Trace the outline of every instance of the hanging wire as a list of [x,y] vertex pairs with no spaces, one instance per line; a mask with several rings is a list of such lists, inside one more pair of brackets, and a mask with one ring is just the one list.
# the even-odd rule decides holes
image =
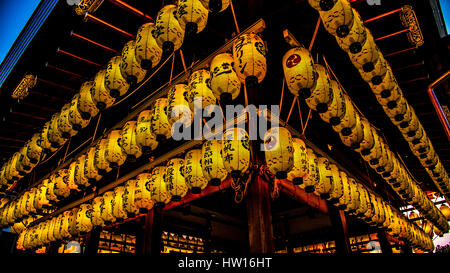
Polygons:
[[97,131],[101,118],[101,112],[98,117],[96,126],[94,132],[93,137],[92,135],[92,139],[91,146],[94,141],[96,136]]
[[63,162],[64,163],[69,149],[71,142],[71,138],[69,138],[67,147],[64,155],[62,163]]
[[297,100],[297,104],[299,112],[300,122],[301,120],[301,127],[303,131],[304,126],[302,114],[300,103],[300,100]]
[[240,32],[236,17],[234,9],[233,2],[234,1],[230,0],[230,6],[234,21],[237,33],[240,34]]
[[298,101],[298,96],[295,96],[295,97],[291,105],[291,106],[287,119],[285,123],[288,124],[290,118],[294,107],[296,102],[297,99]]
[[170,75],[169,81],[169,85],[171,85],[172,78],[173,76],[173,72],[175,60],[175,55],[176,54],[172,53],[172,61]]
[[285,82],[286,80],[284,76],[283,79],[281,93],[280,102],[279,106],[280,104],[279,111],[279,112],[281,116],[281,112],[283,103],[284,94],[285,86]]
[[321,21],[321,18],[320,15],[317,21],[314,33],[311,41],[309,47],[309,48],[310,53],[312,49],[316,39],[320,25]]

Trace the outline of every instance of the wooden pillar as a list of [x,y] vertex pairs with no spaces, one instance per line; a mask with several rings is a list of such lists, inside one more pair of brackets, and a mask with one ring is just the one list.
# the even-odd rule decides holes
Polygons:
[[378,232],[377,236],[379,239],[381,250],[383,254],[392,254],[392,247],[386,236],[386,235],[385,231],[381,231],[379,232]]
[[154,208],[148,212],[145,218],[143,240],[143,255],[160,255],[161,251],[161,245],[162,225],[162,221],[163,215],[159,209]]
[[265,183],[259,176],[255,176],[248,186],[246,201],[247,203],[247,212],[249,235],[249,245],[250,253],[272,253],[274,250],[273,229],[272,225],[271,204],[268,183]]
[[86,239],[86,244],[85,248],[84,255],[92,256],[97,254],[98,250],[100,236],[101,228],[97,227],[94,227],[91,232],[87,234]]
[[349,242],[347,225],[345,216],[344,211],[338,209],[329,203],[328,207],[330,219],[332,224],[336,247],[336,252],[340,254],[347,254],[351,253],[350,243]]

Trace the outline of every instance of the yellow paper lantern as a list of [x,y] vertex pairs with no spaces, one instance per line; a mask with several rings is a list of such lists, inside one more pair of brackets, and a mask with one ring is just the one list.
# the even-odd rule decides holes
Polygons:
[[367,33],[363,23],[363,21],[360,15],[357,11],[353,9],[353,15],[354,15],[352,27],[350,29],[348,35],[343,37],[335,36],[337,42],[341,49],[347,52],[354,54],[358,53],[362,50],[362,46],[365,42],[367,38]]
[[344,135],[348,135],[351,133],[351,129],[356,125],[357,119],[359,115],[356,111],[356,110],[349,96],[345,94],[344,93],[345,105],[345,113],[343,117],[338,120],[336,125],[332,126],[333,130],[338,133],[343,133]]
[[344,145],[345,145],[354,149],[360,148],[359,147],[361,142],[363,141],[364,137],[364,129],[361,123],[360,115],[356,115],[356,121],[355,126],[351,128],[349,128],[348,132],[347,130],[343,130],[339,135]]
[[120,70],[124,79],[131,85],[141,82],[144,78],[146,74],[146,70],[140,67],[140,63],[136,59],[135,53],[136,45],[136,40],[131,40],[126,43],[123,49],[121,54],[122,58],[120,65]]
[[308,175],[308,167],[307,148],[304,141],[298,138],[293,138],[292,142],[293,152],[294,161],[292,171],[288,172],[287,176],[288,180],[292,181],[294,185],[299,185],[303,184],[304,177]]
[[30,160],[31,163],[36,164],[40,161],[41,156],[42,152],[42,148],[38,145],[38,143],[40,136],[38,133],[34,133],[29,143],[27,150],[27,156]]
[[27,154],[27,149],[28,143],[26,143],[25,146],[22,147],[19,152],[19,158],[16,162],[16,168],[19,172],[19,174],[23,176],[31,172],[31,171],[35,166],[37,164],[32,164],[28,158],[26,154]]
[[[152,174],[150,173],[141,173],[136,177],[137,183],[136,182],[135,200],[135,204],[137,208],[138,208],[140,213],[145,213],[153,208],[154,204],[152,200],[151,193],[151,186]],[[160,179],[163,179],[162,174],[161,175]]]
[[213,13],[218,13],[224,11],[230,4],[230,0],[200,0],[200,1],[204,6],[204,7],[208,9]]
[[[11,182],[16,181],[22,177],[16,168],[16,163],[20,155],[17,151],[16,153],[12,154],[14,155],[8,160],[6,167],[5,174],[5,178]],[[9,183],[12,184],[14,183]]]
[[92,218],[93,209],[91,204],[82,204],[77,212],[76,219],[76,229],[81,233],[79,234],[84,234],[89,232],[93,229]]
[[92,223],[94,226],[98,226],[101,227],[105,225],[102,217],[101,216],[103,208],[103,203],[104,201],[102,196],[96,196],[92,201]]
[[331,174],[333,181],[333,187],[330,193],[329,194],[329,198],[327,198],[331,204],[335,204],[339,202],[339,198],[341,198],[343,194],[343,184],[341,180],[341,177],[339,169],[335,164],[330,163],[331,173]]
[[332,102],[333,100],[333,95],[332,84],[328,73],[324,66],[315,63],[316,78],[316,82],[315,86],[311,89],[311,93],[309,94],[306,92],[300,93],[305,96],[305,100],[308,106],[312,109],[317,111],[321,113],[325,112]]
[[340,86],[336,81],[332,80],[332,85],[333,97],[332,101],[329,106],[324,106],[323,110],[325,110],[323,112],[318,109],[321,119],[328,123],[332,125],[337,125],[338,123],[345,113],[345,103],[344,94]]
[[150,110],[144,110],[138,115],[137,122],[135,126],[135,134],[136,144],[138,148],[142,151],[142,153],[148,154],[158,146],[158,142],[156,140],[156,135],[152,132],[151,127],[152,118]]
[[95,151],[94,160],[94,164],[97,169],[99,174],[102,175],[106,174],[107,172],[111,171],[111,168],[109,167],[109,163],[106,159],[105,154],[106,148],[108,144],[108,140],[109,139],[105,138],[100,140],[101,141],[97,143]]
[[171,200],[171,196],[168,191],[166,183],[164,181],[164,175],[166,172],[166,167],[162,166],[158,166],[152,170],[151,177],[149,182],[146,186],[151,195],[151,199],[154,203],[156,207],[162,208]]
[[158,45],[155,39],[152,34],[155,28],[155,24],[150,22],[142,25],[139,29],[136,36],[136,42],[135,53],[136,59],[142,68],[148,70],[158,65],[161,59],[162,55],[162,49]]
[[320,181],[320,174],[319,170],[318,159],[313,150],[309,148],[307,148],[308,168],[308,174],[303,180],[303,184],[299,185],[303,188],[304,188],[307,193],[312,193],[315,191],[315,187]]
[[450,208],[446,205],[441,205],[441,207],[439,209],[443,215],[444,215],[448,222],[450,219]]
[[79,131],[89,125],[90,119],[83,119],[83,118],[80,111],[78,107],[78,98],[80,97],[80,93],[76,93],[78,94],[75,94],[70,102],[69,113],[68,119],[70,124],[72,124],[72,129],[76,130],[74,131]]
[[361,218],[368,209],[368,194],[367,189],[360,184],[358,183],[356,183],[356,187],[357,186],[360,198],[360,203],[358,207],[357,207],[355,211],[355,215],[360,218]]
[[139,210],[135,202],[135,194],[137,187],[137,180],[131,179],[133,180],[128,180],[125,184],[124,189],[123,200],[123,204],[128,218],[134,217],[135,215],[139,213]]
[[202,148],[202,155],[201,164],[203,172],[203,175],[210,184],[214,186],[220,186],[221,182],[225,180],[228,174],[224,166],[222,157],[221,155],[222,141],[213,139],[214,140],[208,140],[203,143]]
[[183,43],[184,37],[184,32],[179,23],[176,17],[177,7],[178,6],[170,4],[163,7],[158,13],[156,18],[155,27],[153,35],[159,47],[167,54],[179,49]]
[[37,213],[37,211],[34,205],[34,203],[36,196],[37,192],[37,188],[33,188],[29,190],[29,194],[27,200],[26,209],[33,215]]
[[38,144],[42,149],[44,153],[47,153],[56,151],[56,148],[54,148],[48,138],[48,133],[50,126],[50,121],[49,121],[45,123],[41,131],[40,132],[40,137],[38,141]]
[[202,157],[202,153],[201,149],[193,149],[186,153],[185,158],[185,162],[182,174],[183,174],[187,185],[190,189],[193,194],[199,194],[208,184],[208,180],[203,176],[203,172],[201,164]]
[[[212,91],[209,86],[209,81],[210,83],[211,76],[209,71],[205,69],[199,69],[201,70],[194,71],[191,75],[189,79],[187,100],[189,104],[190,109],[194,114],[196,110],[205,109],[207,106],[216,104],[216,99]],[[200,107],[199,109],[195,109],[195,107]]]
[[66,178],[67,184],[69,188],[70,194],[74,194],[80,191],[77,184],[75,182],[75,171],[77,163],[78,162],[74,161],[72,162],[71,162],[68,168],[68,174]]
[[309,5],[318,11],[327,11],[333,8],[334,4],[335,5],[338,0],[308,0]]
[[132,161],[138,158],[142,155],[142,153],[141,149],[137,143],[137,135],[136,131],[137,127],[136,126],[137,122],[135,121],[127,121],[122,128],[121,132],[121,136],[119,142],[120,147],[122,148],[125,153],[127,157],[127,159]]
[[327,158],[323,157],[319,157],[318,159],[319,181],[317,185],[315,185],[314,190],[314,194],[321,197],[321,199],[328,199],[330,198],[330,194],[333,189],[334,185],[334,178],[332,173],[331,164],[331,163]]
[[[399,85],[390,67],[391,66],[387,66],[386,74],[384,76],[381,81],[381,82],[376,81],[374,82],[369,82],[369,84],[373,93],[378,96],[379,95],[383,95],[387,97],[391,93],[389,92],[402,91],[397,89]],[[386,104],[391,100],[387,100]]]
[[117,221],[121,221],[127,217],[127,213],[123,202],[124,188],[123,186],[119,186],[115,188],[113,193],[114,193],[113,197],[112,208],[113,214]]
[[126,155],[122,149],[119,145],[119,140],[121,136],[121,130],[112,130],[109,134],[107,140],[108,140],[105,152],[105,159],[109,162],[109,166],[112,168],[116,168],[123,164],[124,163],[126,159]]
[[95,165],[95,152],[96,148],[94,147],[90,147],[86,155],[85,156],[84,163],[81,167],[81,164],[80,167],[83,172],[84,178],[85,176],[88,180],[88,184],[92,184],[101,179],[102,177],[103,176],[99,175],[98,170]]
[[62,132],[59,130],[57,121],[58,121],[60,114],[59,112],[52,116],[52,118],[50,122],[47,134],[47,137],[53,148],[57,148],[63,145],[63,144],[68,140],[62,137]]
[[42,184],[38,186],[38,191],[37,191],[33,206],[35,207],[38,212],[41,212],[44,208],[48,208],[50,203],[46,196],[47,190],[47,186],[46,184]]
[[185,31],[185,35],[193,35],[202,31],[206,26],[208,18],[208,11],[203,5],[200,0],[178,0],[176,17],[178,20],[180,27]]
[[96,103],[96,107],[101,110],[107,109],[113,105],[116,99],[112,97],[109,90],[107,90],[105,85],[106,81],[106,69],[102,69],[95,75],[94,79],[94,83],[91,89],[92,98],[95,103]]
[[360,195],[358,189],[357,183],[354,178],[350,177],[348,177],[348,181],[350,192],[350,201],[347,205],[345,209],[345,211],[350,212],[348,213],[354,214],[359,206],[360,204]]
[[83,83],[80,89],[78,100],[78,104],[79,110],[83,119],[88,120],[92,117],[96,116],[99,112],[99,110],[96,105],[92,98],[91,90],[94,83],[93,81],[88,81]]
[[417,117],[414,110],[408,103],[407,105],[407,110],[404,116],[402,117],[398,117],[397,121],[394,117],[393,123],[398,127],[400,131],[403,135],[407,134],[412,131],[418,131],[420,122]]
[[150,128],[153,134],[155,134],[157,142],[160,142],[170,138],[172,134],[172,127],[169,123],[168,118],[166,113],[166,109],[168,106],[168,99],[164,98],[159,98],[161,99],[157,99],[151,109],[151,117]]
[[343,37],[348,35],[352,26],[354,19],[353,10],[348,0],[338,0],[330,10],[325,11],[323,10],[319,11],[324,27],[327,31],[334,36]]
[[[296,96],[300,95],[309,99],[313,105],[316,100],[319,100],[324,97],[319,94],[322,90],[320,86],[316,93],[311,94],[316,86],[316,81],[323,75],[318,75],[318,66],[315,66],[313,59],[309,50],[302,46],[292,48],[284,54],[282,62],[284,74],[289,91]],[[330,79],[324,78],[323,81]]]
[[231,175],[231,177],[236,178],[240,177],[241,173],[243,173],[247,171],[250,165],[250,148],[249,137],[246,131],[242,128],[231,128],[226,130],[223,137],[222,146],[222,150],[221,150],[223,162],[225,168]]
[[384,58],[381,52],[380,51],[378,59],[374,62],[373,63],[373,69],[372,67],[366,68],[366,70],[363,69],[359,70],[359,72],[364,81],[373,83],[374,84],[380,84],[382,81],[384,77],[387,72],[389,65],[387,61]]
[[60,240],[67,239],[71,236],[69,232],[70,219],[71,215],[71,210],[66,210],[68,211],[65,211],[58,216],[58,219],[57,228],[59,228],[59,233],[58,231],[55,235],[56,239]]
[[85,176],[86,157],[85,153],[77,158],[74,173],[74,181],[78,188],[82,190],[90,186],[90,182],[88,177]]
[[245,82],[246,86],[254,87],[264,79],[267,71],[266,54],[266,50],[264,42],[258,34],[251,33],[241,35],[234,41],[233,47],[234,69],[241,82]]
[[165,172],[163,178],[165,184],[167,188],[167,192],[171,195],[171,199],[174,201],[180,201],[182,197],[186,195],[188,190],[188,186],[185,180],[185,176],[183,176],[183,170],[185,162],[184,159],[179,158],[175,158],[168,161],[166,165]]
[[407,108],[407,104],[408,104],[406,100],[402,95],[398,100],[389,102],[385,105],[382,105],[385,112],[388,117],[392,119],[398,119],[404,115],[406,114]]
[[233,100],[237,98],[240,92],[241,87],[241,83],[235,71],[233,66],[234,60],[232,55],[228,53],[223,53],[215,56],[212,60],[210,64],[210,75],[211,73],[210,87],[215,97],[219,100],[225,104],[229,104]]
[[62,108],[58,121],[57,120],[58,127],[62,133],[62,137],[65,138],[69,138],[76,135],[78,131],[74,130],[73,126],[69,119],[69,115],[71,103],[66,103]]
[[114,192],[112,191],[108,191],[103,194],[103,202],[101,208],[101,216],[103,220],[105,225],[109,225],[116,221],[116,219],[113,214],[113,207],[112,203],[114,202]]
[[47,188],[46,197],[49,201],[49,203],[53,205],[54,204],[58,203],[60,201],[54,192],[55,184],[54,178],[55,174],[52,174],[48,180],[47,184]]
[[168,96],[166,113],[170,125],[173,126],[174,123],[179,122],[183,124],[183,125],[187,127],[191,124],[193,119],[193,115],[189,107],[189,104],[187,100],[188,90],[188,86],[185,84],[174,84],[168,92]]
[[[104,87],[109,91],[109,95],[114,99],[118,97],[126,94],[130,86],[126,79],[123,75],[121,67],[122,67],[122,62],[123,60],[121,56],[115,56],[111,58],[107,65],[104,81]],[[126,49],[129,50],[131,49]]]
[[351,195],[350,186],[348,180],[348,174],[343,171],[339,171],[340,176],[340,180],[342,184],[342,196],[341,196],[336,204],[336,206],[340,209],[346,209],[347,206],[350,202],[351,198],[350,193]]
[[61,200],[67,198],[70,194],[70,190],[66,181],[67,181],[68,171],[67,169],[61,169],[57,171],[53,177],[53,181],[55,185],[53,189],[54,193],[60,201]]
[[79,209],[80,208],[72,208],[74,209],[70,210],[70,214],[68,219],[69,233],[70,234],[69,237],[73,238],[79,236],[79,231],[77,228],[76,221]]
[[294,159],[293,142],[291,133],[286,128],[280,127],[275,127],[268,130],[265,135],[264,138],[265,160],[269,171],[273,174],[279,179],[283,179],[287,178],[287,173],[291,171],[294,166]]
[[374,63],[378,60],[380,52],[370,31],[365,27],[366,34],[367,32],[367,37],[365,42],[362,47],[361,51],[357,52],[358,53],[347,52],[353,65],[359,70],[362,70],[368,72],[374,70]]

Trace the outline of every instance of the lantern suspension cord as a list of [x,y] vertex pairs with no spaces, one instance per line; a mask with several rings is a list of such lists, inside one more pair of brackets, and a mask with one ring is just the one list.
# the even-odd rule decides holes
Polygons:
[[186,66],[183,52],[181,49],[179,51],[181,60],[182,62],[183,68],[186,75],[185,74],[187,80],[189,77]]
[[281,114],[282,107],[284,95],[285,83],[285,77],[283,77],[282,87],[281,92],[281,96],[279,105],[280,105],[279,110],[280,116]]
[[174,54],[175,53],[172,53],[150,76],[137,87],[131,92],[128,94],[118,102],[115,103],[111,106],[117,106],[115,105],[119,104],[129,97],[137,91],[139,90],[161,69]]
[[81,144],[67,155],[68,157],[83,146],[87,143],[92,139],[94,138],[92,137],[89,138],[84,142]]
[[169,81],[169,85],[171,85],[171,83],[173,75],[173,71],[175,59],[175,56],[173,52],[172,54],[172,61],[170,75]]
[[51,155],[51,156],[44,161],[39,164],[43,164],[47,162],[55,155],[59,152],[64,145],[60,147]]
[[245,107],[249,106],[248,105],[248,95],[245,82],[244,83],[244,93]]
[[96,126],[94,132],[92,139],[91,146],[94,141],[96,136],[97,131],[101,118],[101,112],[98,117]]
[[298,101],[298,96],[295,96],[295,97],[291,105],[291,107],[287,118],[285,123],[288,124],[290,118],[295,104],[296,102],[297,99]]
[[69,149],[71,142],[71,138],[69,138],[67,147],[64,155],[62,163],[64,163]]
[[299,101],[301,100],[297,100],[297,104],[299,112],[300,122],[301,120],[301,127],[303,131],[304,126],[302,114],[300,103]]
[[234,21],[237,33],[240,34],[240,32],[236,17],[234,9],[233,2],[234,1],[230,0],[230,6]]
[[302,129],[302,134],[304,137],[306,129],[310,119],[311,119],[311,109],[309,109],[309,111],[305,125]]
[[316,24],[313,36],[309,46],[309,51],[311,52],[312,49],[316,39],[320,25],[321,21],[321,17],[319,15],[319,17]]

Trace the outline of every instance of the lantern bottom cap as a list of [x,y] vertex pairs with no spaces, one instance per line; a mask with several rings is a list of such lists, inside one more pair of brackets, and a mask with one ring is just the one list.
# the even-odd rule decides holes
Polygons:
[[286,179],[287,177],[287,172],[285,171],[280,171],[276,173],[276,178],[279,179]]
[[98,102],[97,101],[96,106],[99,110],[104,110],[106,107],[106,103],[102,102]]
[[199,187],[192,187],[191,189],[191,193],[194,194],[200,194],[201,192],[201,188]]
[[147,59],[141,61],[141,68],[143,68],[145,70],[150,70],[153,66],[153,64],[151,60],[145,60]]
[[306,186],[305,188],[305,192],[308,193],[313,193],[314,191],[314,186]]
[[221,180],[217,178],[212,178],[214,179],[211,179],[209,183],[214,186],[220,186],[221,184]]
[[301,177],[296,177],[298,178],[294,178],[292,182],[293,182],[294,185],[299,185],[303,184],[303,178]]

